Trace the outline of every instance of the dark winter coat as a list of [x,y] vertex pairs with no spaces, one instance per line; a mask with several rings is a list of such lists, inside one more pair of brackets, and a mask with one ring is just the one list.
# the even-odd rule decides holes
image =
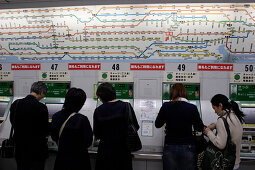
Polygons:
[[14,129],[14,137],[16,145],[16,149],[15,154],[16,159],[23,159],[38,160],[38,161],[46,159],[48,155],[47,138],[49,133],[48,112],[47,107],[43,104],[38,101],[35,96],[29,95],[24,98],[17,100],[11,105],[10,112],[10,121]]
[[[132,157],[130,151],[128,151],[126,144],[127,125],[126,106],[125,102],[119,101],[114,102],[108,102],[104,103],[95,110],[94,115],[94,134],[96,139],[100,139],[96,163],[96,170],[132,170]],[[133,118],[133,121],[136,128],[139,129],[139,126],[134,112],[132,107],[130,106]]]
[[89,121],[87,117],[81,114],[77,113],[68,120],[65,126],[59,140],[59,131],[64,121],[68,118],[70,114],[67,114],[61,110],[53,115],[52,120],[52,129],[51,136],[53,140],[57,143],[59,142],[57,155],[55,163],[54,170],[91,170],[90,160],[88,152],[88,148],[92,143],[93,135],[91,126]]

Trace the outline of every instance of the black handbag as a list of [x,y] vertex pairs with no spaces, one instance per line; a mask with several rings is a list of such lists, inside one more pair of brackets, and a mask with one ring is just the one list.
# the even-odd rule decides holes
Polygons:
[[12,126],[10,135],[9,139],[6,139],[2,141],[1,152],[1,157],[4,158],[13,158],[15,153],[15,144],[14,140],[12,136],[13,132],[13,128]]
[[206,149],[208,145],[208,143],[206,139],[204,138],[204,134],[201,132],[194,131],[193,134],[195,139],[195,143],[197,156],[197,163],[196,161],[197,168],[195,169],[200,170],[202,170],[202,163],[204,156],[204,152]]
[[203,132],[193,131],[193,135],[195,140],[196,151],[197,157],[197,163],[196,161],[197,168],[195,169],[201,170],[202,163],[204,155],[204,151],[205,151],[208,145],[208,143],[206,139],[205,140]]
[[207,141],[204,137],[204,134],[201,132],[194,131],[193,134],[195,141],[196,150],[197,154],[199,154],[206,150],[207,146],[208,146],[208,142]]
[[127,135],[126,142],[128,150],[131,152],[137,151],[141,149],[142,148],[142,144],[138,134],[137,131],[136,127],[134,126],[133,121],[130,105],[129,103],[126,103],[126,112],[127,120],[126,118],[127,122]]
[[[14,129],[13,125],[12,127],[11,125],[11,129],[9,138],[2,141],[1,152],[1,157],[4,158],[13,158],[15,155],[15,143],[13,135]],[[17,100],[17,103],[15,109],[14,114],[16,114],[17,106],[18,106],[19,100]],[[15,118],[14,119],[15,121]]]
[[204,154],[204,156],[202,164],[202,169],[205,170],[233,170],[235,164],[236,154],[236,145],[231,141],[231,137],[230,133],[229,126],[226,119],[223,117],[219,117],[223,119],[226,131],[228,136],[227,139],[226,147],[223,149],[222,150],[218,148],[211,142],[209,142],[208,146],[205,151]]

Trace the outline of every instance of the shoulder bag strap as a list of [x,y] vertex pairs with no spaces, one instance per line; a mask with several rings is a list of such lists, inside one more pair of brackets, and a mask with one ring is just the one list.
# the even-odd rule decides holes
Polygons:
[[[17,111],[18,104],[20,99],[18,99],[16,105],[15,109],[14,114],[13,124],[15,124],[15,122]],[[12,124],[11,123],[11,129],[9,138],[10,140],[13,136],[13,134],[14,128]]]
[[59,140],[60,138],[60,137],[65,126],[67,122],[72,116],[76,114],[75,112],[71,114],[65,121],[62,125],[59,132]]
[[133,121],[133,117],[131,111],[130,105],[127,101],[126,103],[126,107],[127,121],[128,126],[130,124],[137,130],[134,125]]
[[130,107],[128,102],[126,102],[126,113],[127,121],[128,123],[132,123],[132,116]]
[[226,118],[222,117],[219,118],[222,118],[223,122],[224,122],[225,128],[227,132],[228,137],[227,138],[227,142],[230,141],[231,141],[231,136],[229,126],[227,121]]

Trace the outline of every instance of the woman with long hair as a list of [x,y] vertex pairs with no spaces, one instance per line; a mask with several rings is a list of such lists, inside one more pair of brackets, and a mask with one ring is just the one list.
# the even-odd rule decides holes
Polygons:
[[[236,146],[236,156],[235,165],[234,169],[238,169],[240,161],[240,149],[243,131],[242,124],[244,121],[243,116],[244,118],[244,113],[240,110],[238,105],[235,101],[228,99],[229,98],[222,94],[216,94],[211,100],[212,107],[217,115],[220,117],[224,117],[226,119],[229,126],[230,133],[232,142],[234,142]],[[220,149],[224,149],[226,145],[228,136],[227,133],[224,123],[222,119],[218,119],[216,124],[214,123],[210,124],[205,130],[204,133],[207,134],[207,135],[209,139],[214,145]],[[213,132],[215,128],[217,132],[216,136]]]

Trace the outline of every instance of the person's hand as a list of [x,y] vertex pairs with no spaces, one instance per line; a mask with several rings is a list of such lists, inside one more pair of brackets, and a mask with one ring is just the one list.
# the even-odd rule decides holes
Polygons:
[[216,127],[216,124],[214,123],[211,124],[206,127],[213,131]]
[[211,129],[207,127],[207,128],[204,129],[204,134],[206,134],[206,136],[208,132],[212,130]]

